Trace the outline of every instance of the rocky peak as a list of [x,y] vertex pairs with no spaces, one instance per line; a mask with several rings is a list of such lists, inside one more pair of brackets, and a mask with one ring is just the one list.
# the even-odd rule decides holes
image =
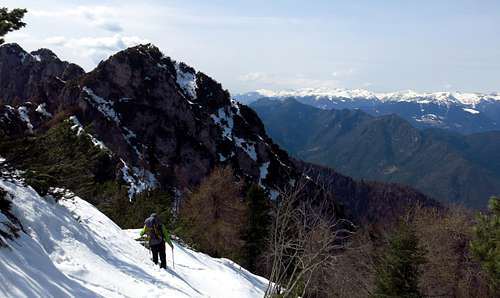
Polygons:
[[43,48],[40,49],[35,51],[33,51],[30,53],[35,59],[39,61],[56,60],[56,59],[59,60],[59,59],[56,54],[49,49]]
[[[222,106],[230,104],[230,94],[220,84],[209,77],[182,62],[178,62],[162,54],[157,47],[148,44],[129,48],[111,56],[108,60],[101,62],[93,72],[95,80],[105,80],[112,89],[120,89],[124,91],[137,90],[153,90],[158,93],[148,93],[148,100],[136,99],[147,105],[154,105],[159,102],[151,99],[153,97],[164,97],[169,94],[181,97],[188,103],[196,107],[203,106],[214,111]],[[110,100],[117,100],[112,95]]]
[[57,97],[64,86],[66,81],[77,78],[84,73],[83,69],[77,65],[62,61],[51,51],[47,49],[42,49],[29,53],[24,50],[17,44],[5,44],[0,47],[0,104],[18,105],[21,103],[28,101],[39,104],[46,103],[49,109],[54,108],[53,101]]
[[276,195],[276,189],[283,187],[296,177],[296,173],[286,153],[277,147],[266,134],[262,122],[252,110],[231,100],[229,92],[210,77],[181,62],[176,61],[162,54],[157,47],[149,44],[134,47],[121,51],[102,62],[92,71],[65,85],[58,100],[60,105],[72,108],[75,116],[83,126],[92,125],[94,136],[105,144],[124,163],[120,168],[137,169],[137,180],[157,181],[159,185],[182,189],[197,184],[216,166],[231,165],[244,181],[259,183]]
[[296,179],[298,175],[287,154],[283,151],[267,136],[261,121],[251,109],[232,100],[228,91],[206,74],[162,54],[158,48],[150,44],[135,46],[119,52],[102,62],[91,72],[85,73],[76,65],[61,61],[51,50],[43,49],[28,54],[16,44],[0,46],[0,93],[4,114],[0,119],[0,132],[5,135],[19,135],[25,133],[34,133],[58,112],[64,112],[77,132],[85,131],[94,144],[106,149],[117,163],[116,177],[126,182],[130,187],[130,196],[149,188],[155,188],[183,190],[197,184],[217,166],[231,165],[238,176],[247,183],[258,183],[268,190],[273,197],[277,196],[277,191]]

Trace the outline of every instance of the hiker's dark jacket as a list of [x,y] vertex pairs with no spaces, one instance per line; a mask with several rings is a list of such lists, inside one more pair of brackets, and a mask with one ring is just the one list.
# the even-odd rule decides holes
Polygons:
[[161,222],[155,214],[145,220],[145,224],[143,229],[141,230],[140,234],[142,237],[145,233],[148,237],[150,247],[151,246],[158,245],[163,242],[167,242],[173,249],[173,246],[170,235],[165,227]]

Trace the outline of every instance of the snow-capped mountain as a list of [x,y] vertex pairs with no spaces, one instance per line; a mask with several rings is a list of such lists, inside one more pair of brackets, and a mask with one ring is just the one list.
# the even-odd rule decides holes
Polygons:
[[489,197],[500,193],[500,131],[494,131],[465,135],[445,130],[437,129],[421,130],[414,127],[396,114],[374,117],[358,109],[326,110],[313,107],[299,102],[291,97],[282,101],[263,98],[249,105],[254,109],[265,124],[267,131],[280,146],[287,149],[291,155],[312,163],[331,167],[342,173],[355,178],[399,183],[411,186],[445,203],[449,202],[458,203],[471,208],[481,208],[485,206]]
[[[6,169],[2,159],[0,163],[1,170],[0,181],[1,200],[10,202],[10,211],[0,209],[0,297],[192,297],[263,297],[267,284],[267,280],[251,273],[230,260],[212,258],[205,254],[191,250],[175,241],[173,254],[168,247],[167,259],[168,270],[161,269],[152,262],[150,252],[133,239],[138,237],[139,230],[123,230],[92,205],[67,191],[60,189],[52,190],[65,193],[61,199],[55,200],[52,195],[41,196],[13,172]],[[17,236],[8,240],[9,228],[18,229]]]
[[295,98],[300,102],[324,109],[360,109],[373,115],[398,114],[417,127],[422,128],[436,127],[448,129],[464,133],[480,132],[500,129],[500,93],[492,93],[488,94],[480,93],[447,92],[419,93],[410,90],[390,93],[377,93],[361,89],[347,89],[305,88],[303,89],[278,91],[262,90],[236,95],[236,99],[247,104],[263,97],[274,99]]
[[387,93],[377,93],[362,89],[348,89],[338,88],[334,89],[320,88],[302,88],[304,89],[275,91],[263,89],[235,96],[239,98],[246,95],[251,95],[255,97],[314,97],[319,100],[325,98],[333,101],[365,99],[374,101],[385,102],[391,101],[400,102],[434,103],[447,105],[448,104],[460,104],[473,106],[484,101],[500,101],[500,93],[493,93],[489,94],[475,93],[448,92],[420,93],[410,90]]

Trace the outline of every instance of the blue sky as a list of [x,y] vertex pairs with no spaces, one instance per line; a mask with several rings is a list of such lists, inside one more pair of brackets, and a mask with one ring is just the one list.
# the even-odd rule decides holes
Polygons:
[[63,59],[75,62],[90,70],[102,59],[119,50],[138,43],[150,42],[158,46],[166,55],[185,62],[215,78],[233,93],[265,88],[275,90],[310,87],[345,88],[362,88],[380,92],[412,89],[418,91],[453,91],[484,92],[500,91],[500,1],[476,0],[364,1],[360,0],[330,1],[261,0],[247,1],[228,0],[182,1],[96,1],[3,0],[1,6],[28,8],[27,28],[7,36],[7,41],[17,42],[28,51],[47,46]]

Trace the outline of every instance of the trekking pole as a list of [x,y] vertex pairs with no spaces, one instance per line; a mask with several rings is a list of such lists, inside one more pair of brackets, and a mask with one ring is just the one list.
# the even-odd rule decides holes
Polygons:
[[173,268],[175,271],[175,263],[174,258],[173,245],[171,249],[172,251],[172,256]]

